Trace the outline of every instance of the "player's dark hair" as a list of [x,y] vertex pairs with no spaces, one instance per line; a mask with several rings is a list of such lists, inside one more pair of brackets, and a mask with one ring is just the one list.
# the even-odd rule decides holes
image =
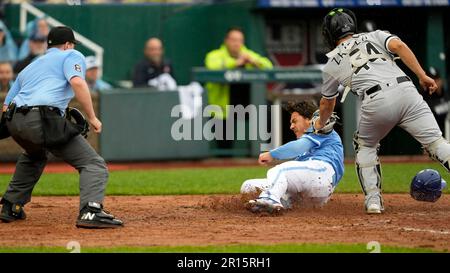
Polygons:
[[295,112],[296,112],[300,115],[305,118],[311,119],[313,115],[313,114],[318,108],[314,102],[310,101],[302,100],[304,101],[289,101],[284,107],[285,110],[291,114]]
[[245,35],[243,29],[241,27],[235,26],[233,26],[229,28],[228,29],[226,32],[225,37],[227,38],[231,32],[236,31],[242,33],[244,35]]

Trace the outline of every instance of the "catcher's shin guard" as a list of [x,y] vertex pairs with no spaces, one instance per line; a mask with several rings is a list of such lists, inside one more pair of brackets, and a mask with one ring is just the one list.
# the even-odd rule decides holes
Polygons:
[[374,204],[379,206],[380,211],[384,210],[384,207],[382,195],[382,176],[381,167],[378,156],[379,145],[376,147],[367,147],[361,146],[357,131],[354,136],[354,147],[356,154],[356,161],[355,159],[356,170],[360,184],[365,195],[365,207],[367,211],[370,205]]
[[430,144],[423,147],[428,154],[430,158],[437,161],[449,172],[450,172],[450,143],[443,138],[441,136],[441,138],[434,142]]

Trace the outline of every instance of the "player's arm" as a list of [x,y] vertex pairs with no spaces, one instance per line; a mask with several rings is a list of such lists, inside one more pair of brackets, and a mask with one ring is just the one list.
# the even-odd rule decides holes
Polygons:
[[76,100],[80,103],[83,109],[87,116],[88,121],[93,126],[95,133],[100,133],[102,128],[102,123],[98,119],[95,114],[89,89],[87,84],[85,80],[77,76],[75,76],[70,79],[70,84],[74,92]]
[[323,128],[326,123],[333,113],[336,102],[336,99],[339,94],[339,86],[340,84],[338,80],[331,75],[331,74],[324,71],[322,75],[323,79],[322,89],[321,94],[322,92],[322,97],[320,101],[320,105],[319,110],[320,108],[319,118],[314,124],[315,129],[319,129]]
[[319,119],[314,123],[315,129],[319,129],[323,128],[326,122],[331,116],[334,110],[336,102],[336,97],[331,99],[329,99],[322,97],[320,101],[320,108]]
[[434,80],[426,75],[426,73],[421,66],[418,61],[416,57],[412,51],[404,42],[397,38],[395,38],[390,40],[387,46],[389,51],[398,55],[408,68],[415,73],[419,80],[420,84],[424,90],[428,90],[432,94],[438,88]]
[[2,107],[2,112],[6,112],[7,109],[9,104],[11,103],[14,98],[18,93],[20,89],[19,79],[16,79],[12,86],[8,92]]
[[281,160],[292,159],[309,151],[318,144],[312,140],[307,137],[303,137],[297,140],[289,142],[277,148],[265,153],[261,153],[258,160],[259,164],[265,165],[274,161],[275,160]]
[[102,125],[96,116],[93,108],[92,101],[90,93],[89,88],[84,78],[86,70],[86,66],[84,58],[79,52],[72,52],[66,59],[63,66],[64,72],[65,77],[70,84],[74,92],[76,100],[81,104],[82,108],[86,114],[88,121],[93,127],[95,132],[100,133],[102,129]]

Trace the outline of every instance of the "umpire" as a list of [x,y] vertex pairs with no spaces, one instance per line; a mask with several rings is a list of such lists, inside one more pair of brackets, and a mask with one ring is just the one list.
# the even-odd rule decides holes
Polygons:
[[81,105],[87,116],[87,120],[96,133],[101,133],[102,126],[94,111],[88,86],[84,78],[86,65],[84,56],[74,48],[77,43],[72,30],[67,27],[56,27],[51,30],[47,39],[48,51],[25,68],[19,75],[8,93],[3,106],[3,111],[6,117],[6,125],[13,139],[24,149],[24,153],[18,159],[14,175],[0,203],[3,205],[0,215],[0,219],[4,222],[9,222],[25,219],[24,205],[30,201],[33,189],[42,174],[47,161],[47,152],[51,153],[77,169],[80,175],[80,213],[76,223],[78,228],[114,228],[123,226],[123,222],[103,210],[103,203],[108,174],[106,163],[89,144],[84,137],[80,135],[81,131],[71,125],[65,117],[66,110],[69,102],[74,96]]

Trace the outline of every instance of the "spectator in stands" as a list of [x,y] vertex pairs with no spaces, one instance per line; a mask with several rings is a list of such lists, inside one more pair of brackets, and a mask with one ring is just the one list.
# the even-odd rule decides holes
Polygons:
[[4,23],[0,20],[0,62],[4,62],[7,61],[11,62],[15,62],[17,58],[17,47],[9,31]]
[[[242,68],[249,69],[271,69],[273,66],[269,59],[260,55],[255,52],[248,49],[244,44],[244,33],[240,28],[232,27],[226,33],[224,41],[220,48],[212,51],[207,54],[205,61],[205,66],[209,69],[213,70]],[[219,105],[222,109],[224,116],[220,115],[215,117],[226,119],[226,105],[230,105],[230,85],[213,83],[208,83],[206,87],[208,91],[209,104],[215,105]]]
[[164,58],[164,51],[163,44],[161,40],[157,38],[150,38],[145,45],[144,52],[145,58],[136,65],[134,70],[133,79],[133,87],[140,87],[152,85],[149,82],[153,79],[157,78],[163,74],[167,74],[173,77],[173,69],[171,64],[168,60]]
[[425,100],[428,104],[435,117],[442,132],[445,132],[445,120],[449,111],[449,105],[450,97],[447,91],[444,86],[444,82],[441,76],[439,71],[434,67],[430,67],[427,74],[434,79],[438,87],[434,93],[430,95],[427,91],[422,94]]
[[50,28],[44,16],[33,21],[31,21],[27,27],[28,31],[28,38],[23,41],[20,48],[18,55],[18,60],[22,60],[28,57],[30,53],[31,49],[30,40],[31,36],[36,35],[36,34],[40,36],[47,37],[50,30]]
[[14,72],[16,75],[21,72],[24,68],[37,58],[42,55],[46,53],[47,46],[46,39],[47,41],[47,36],[43,36],[36,32],[29,39],[29,48],[30,50],[28,56],[22,60],[18,61],[15,65],[14,68]]
[[112,89],[112,86],[106,82],[100,79],[99,80],[98,74],[100,66],[99,62],[95,56],[88,56],[85,58],[86,62],[86,75],[85,77],[89,87],[90,91],[102,91]]
[[[205,61],[206,68],[213,70],[236,69],[270,69],[274,67],[268,58],[264,57],[249,49],[244,44],[244,33],[239,27],[231,27],[226,33],[223,43],[220,48],[212,51],[207,54]],[[221,112],[213,112],[212,115],[216,118],[226,121],[228,115],[226,105],[240,105],[247,106],[250,101],[250,88],[249,84],[232,84],[232,85],[216,83],[207,83],[206,87],[208,94],[209,105],[217,105],[221,108]],[[216,141],[218,148],[224,149],[231,148],[233,142],[224,140],[223,141]],[[226,136],[226,127],[224,121],[223,130],[223,135]]]
[[8,62],[0,62],[0,93],[7,93],[12,85],[13,83],[13,70],[11,64]]

